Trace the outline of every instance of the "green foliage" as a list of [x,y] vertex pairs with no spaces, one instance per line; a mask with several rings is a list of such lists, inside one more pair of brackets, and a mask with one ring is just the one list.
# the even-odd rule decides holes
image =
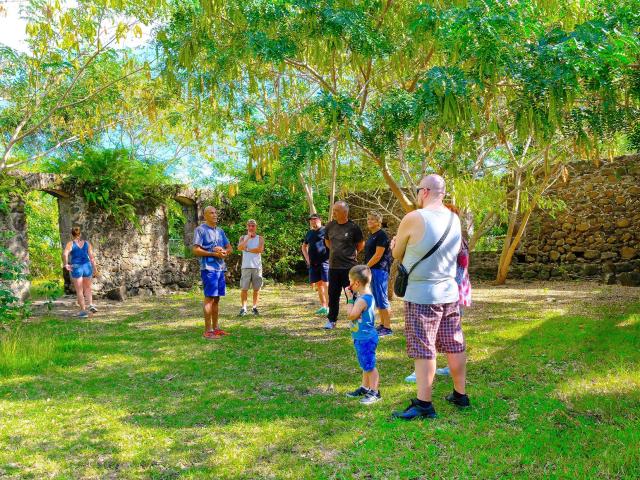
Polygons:
[[0,215],[3,213],[8,213],[10,209],[10,204],[11,198],[20,196],[25,190],[22,181],[16,177],[11,176],[0,172]]
[[170,255],[181,257],[189,258],[193,256],[191,249],[191,245],[185,245],[184,240],[185,217],[181,204],[174,200],[169,200],[166,205],[167,209],[167,213],[169,250]]
[[[237,245],[240,237],[246,233],[246,221],[252,217],[258,224],[258,233],[265,238],[265,251],[262,255],[264,275],[280,280],[287,280],[303,267],[304,260],[299,248],[308,229],[308,210],[302,192],[292,191],[281,184],[276,182],[274,178],[267,177],[262,181],[245,178],[238,185],[238,194],[229,200],[229,203],[222,208],[221,225],[225,230],[233,246]],[[326,197],[315,198],[319,211],[327,211],[328,205]]]
[[15,257],[2,243],[7,239],[7,234],[0,235],[0,323],[8,322],[25,318],[29,315],[28,305],[20,303],[19,299],[14,295],[13,291],[10,287],[13,282],[26,279],[25,270],[26,266]]
[[44,192],[31,192],[25,198],[25,213],[27,217],[27,229],[29,248],[29,270],[31,279],[48,279],[61,276],[62,250],[59,228],[58,207],[56,198]]
[[296,134],[291,141],[291,142],[280,149],[281,164],[283,171],[289,178],[293,178],[297,182],[297,175],[300,173],[305,173],[314,169],[322,160],[326,156],[328,147],[326,139],[307,131],[303,131]]
[[169,198],[171,191],[169,186],[170,178],[164,174],[164,166],[142,162],[132,157],[129,151],[121,149],[106,149],[102,150],[88,150],[81,156],[65,162],[58,162],[53,165],[56,170],[69,176],[68,182],[80,191],[88,202],[97,206],[110,215],[119,223],[126,221],[138,226],[136,210],[140,208],[147,210],[163,203]]
[[45,300],[45,304],[48,310],[52,310],[53,302],[64,295],[64,283],[61,276],[56,279],[35,279],[31,281],[30,297],[35,300],[42,299],[40,300]]

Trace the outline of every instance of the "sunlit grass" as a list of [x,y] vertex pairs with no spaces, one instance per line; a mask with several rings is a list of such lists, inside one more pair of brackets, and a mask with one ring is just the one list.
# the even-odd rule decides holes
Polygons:
[[640,328],[637,295],[630,291],[580,284],[568,288],[572,295],[555,284],[519,286],[501,290],[476,286],[476,305],[464,312],[469,358],[469,390],[474,408],[461,413],[441,400],[452,389],[449,380],[439,379],[434,386],[434,400],[439,420],[399,424],[388,415],[415,395],[415,388],[402,380],[413,368],[406,356],[400,319],[401,303],[393,302],[396,335],[382,340],[379,349],[382,401],[366,409],[343,395],[359,384],[359,373],[348,330],[322,331],[322,319],[313,316],[315,293],[306,287],[270,287],[265,291],[261,317],[237,317],[238,292],[232,289],[222,303],[222,326],[232,335],[214,342],[201,339],[200,298],[196,293],[136,300],[103,308],[90,320],[54,315],[29,321],[19,329],[0,332],[0,478],[376,478],[637,478],[640,474],[640,409]]

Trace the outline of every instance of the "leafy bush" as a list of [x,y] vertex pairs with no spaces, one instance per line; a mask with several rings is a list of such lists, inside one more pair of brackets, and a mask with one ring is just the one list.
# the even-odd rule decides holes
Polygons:
[[62,249],[59,228],[58,208],[56,198],[44,192],[31,192],[25,198],[25,212],[27,217],[30,277],[34,279],[48,279],[61,277]]
[[[231,243],[235,248],[241,235],[246,234],[246,221],[252,217],[258,224],[258,233],[265,238],[265,251],[262,256],[264,275],[279,280],[289,280],[294,274],[304,271],[304,261],[299,248],[308,229],[308,208],[302,191],[291,191],[267,176],[262,182],[246,178],[239,183],[239,194],[230,199],[228,204],[221,208],[220,224],[227,234]],[[328,201],[327,197],[318,197],[315,204],[320,211],[328,211]]]
[[11,288],[11,284],[16,281],[25,279],[25,265],[16,258],[6,247],[2,245],[3,236],[0,236],[0,323],[23,319],[29,315],[28,305],[22,304],[14,294]]
[[143,206],[152,207],[163,203],[169,198],[170,190],[168,186],[171,180],[164,174],[164,166],[144,162],[133,158],[128,150],[120,149],[106,149],[102,150],[88,150],[80,157],[68,161],[55,163],[53,167],[57,172],[70,175],[69,182],[75,185],[88,202],[92,203],[111,215],[119,224],[126,220],[135,225],[140,224],[136,215],[136,209]]
[[10,176],[0,172],[0,213],[8,213],[10,209],[9,205],[11,198],[21,195],[24,191],[24,186],[21,180],[15,177]]

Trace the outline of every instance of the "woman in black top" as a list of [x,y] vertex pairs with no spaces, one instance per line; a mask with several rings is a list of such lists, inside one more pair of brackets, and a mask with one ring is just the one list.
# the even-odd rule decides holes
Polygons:
[[390,267],[392,262],[389,237],[382,228],[382,215],[375,211],[369,211],[367,218],[367,226],[371,234],[365,244],[365,261],[372,273],[372,281],[371,286],[376,305],[378,309],[381,323],[377,328],[379,335],[384,336],[392,334],[391,323],[390,304],[388,298],[388,283]]

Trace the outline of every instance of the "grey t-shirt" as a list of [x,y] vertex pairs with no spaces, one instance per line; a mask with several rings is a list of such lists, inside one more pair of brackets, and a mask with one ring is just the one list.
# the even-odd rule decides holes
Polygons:
[[363,234],[359,226],[350,220],[343,224],[340,224],[333,219],[325,227],[325,238],[331,241],[329,263],[329,267],[333,269],[349,269],[357,264],[357,256],[356,245],[363,240]]

